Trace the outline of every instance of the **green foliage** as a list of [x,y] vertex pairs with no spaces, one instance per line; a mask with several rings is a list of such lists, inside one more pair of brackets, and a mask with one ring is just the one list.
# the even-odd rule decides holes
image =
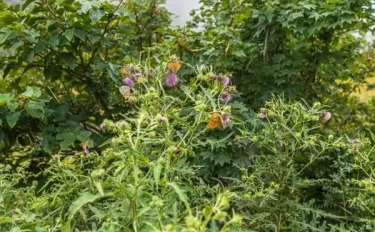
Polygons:
[[[373,67],[366,54],[367,46],[362,37],[356,38],[353,33],[365,34],[373,24],[372,5],[371,1],[282,1],[278,0],[262,1],[252,1],[246,0],[236,1],[220,0],[222,1],[202,0],[200,10],[192,13],[194,18],[189,27],[189,31],[192,35],[182,40],[186,46],[181,48],[191,62],[197,60],[214,64],[223,71],[231,72],[237,84],[245,95],[247,104],[258,107],[274,93],[283,93],[287,98],[298,99],[303,98],[310,102],[319,101],[331,101],[341,97],[348,97],[348,93],[353,92],[373,71]],[[192,52],[186,47],[192,47],[200,51]],[[203,30],[196,32],[195,27],[199,25]]]
[[[230,107],[223,105],[217,100],[224,87],[220,81],[211,79],[212,72],[205,73],[201,70],[197,70],[197,77],[194,82],[186,83],[181,79],[179,85],[171,89],[164,85],[166,76],[169,72],[166,68],[168,62],[163,62],[158,66],[153,68],[149,66],[135,66],[142,73],[132,90],[134,101],[133,110],[123,114],[123,119],[116,122],[105,120],[104,127],[107,133],[113,133],[109,147],[103,151],[101,156],[95,153],[87,155],[65,157],[61,155],[54,156],[50,166],[42,174],[38,187],[29,191],[28,203],[21,203],[17,201],[11,201],[13,186],[19,181],[6,171],[3,175],[6,192],[2,211],[5,215],[3,229],[28,228],[58,229],[62,231],[76,230],[81,231],[204,231],[208,229],[214,231],[227,231],[240,224],[242,217],[234,213],[230,213],[229,202],[235,195],[220,187],[210,189],[197,174],[199,167],[193,164],[198,152],[205,147],[199,144],[209,132],[206,126],[210,118],[210,112],[215,111],[230,114]],[[34,224],[30,225],[23,215],[33,215]],[[145,78],[150,70],[155,74],[151,79]],[[69,134],[57,137],[67,139],[75,136]],[[11,213],[16,208],[18,213]],[[17,173],[23,169],[17,168]],[[19,196],[21,200],[25,196]]]
[[299,1],[201,0],[201,10],[192,13],[193,19],[186,28],[170,29],[170,14],[163,8],[164,0],[99,1],[89,0],[26,0],[22,6],[10,6],[0,1],[0,67],[1,71],[0,104],[0,231],[9,231],[238,231],[375,231],[374,172],[374,100],[360,104],[351,94],[373,75],[373,48],[359,36],[367,32],[373,24],[373,11],[371,1]]
[[[124,107],[120,94],[113,94],[121,84],[122,76],[119,69],[125,60],[132,59],[147,48],[163,39],[164,31],[169,24],[169,14],[161,5],[162,1],[153,0],[137,1],[120,1],[115,5],[106,1],[92,1],[88,0],[72,1],[48,1],[34,0],[25,2],[22,6],[11,6],[1,3],[0,14],[12,15],[0,20],[4,25],[0,31],[0,67],[3,71],[1,88],[1,110],[0,147],[3,157],[10,158],[11,152],[20,149],[16,146],[30,146],[37,156],[43,156],[63,150],[69,154],[74,153],[79,142],[88,142],[92,149],[107,139],[97,133],[101,131],[98,125],[107,117],[115,118],[118,111]],[[25,141],[19,142],[20,137]]]

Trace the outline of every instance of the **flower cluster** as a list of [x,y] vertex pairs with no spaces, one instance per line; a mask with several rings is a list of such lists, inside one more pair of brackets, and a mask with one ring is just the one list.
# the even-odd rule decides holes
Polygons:
[[219,97],[220,102],[225,105],[229,103],[232,99],[232,94],[236,92],[236,91],[235,87],[231,86],[229,86],[230,82],[230,78],[229,77],[224,75],[221,72],[218,76],[214,75],[211,76],[211,80],[218,81],[220,81],[222,86],[223,86],[223,90]]
[[170,88],[172,88],[178,85],[179,81],[179,76],[178,78],[177,72],[180,70],[181,66],[180,60],[177,58],[175,61],[171,62],[169,62],[167,66],[170,71],[166,78],[165,83],[166,86]]

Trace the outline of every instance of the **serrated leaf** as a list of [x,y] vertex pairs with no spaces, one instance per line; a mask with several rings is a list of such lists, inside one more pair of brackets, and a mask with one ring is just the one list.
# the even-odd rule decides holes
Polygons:
[[81,40],[84,41],[86,40],[86,34],[83,30],[77,29],[74,31],[74,35]]
[[91,21],[95,22],[100,20],[105,14],[105,11],[101,10],[97,10],[91,9],[89,13],[89,18],[90,16]]
[[168,182],[167,185],[173,188],[174,190],[177,194],[180,200],[185,203],[186,208],[190,211],[190,207],[188,201],[188,199],[185,193],[184,192],[176,183],[172,182]]
[[44,115],[44,110],[45,102],[40,100],[29,100],[29,102],[25,105],[25,109],[27,113],[31,116],[35,118],[42,118]]
[[91,35],[87,35],[87,37],[92,45],[98,42],[99,40],[100,42],[101,36],[99,35],[95,35],[89,34]]
[[73,28],[65,30],[64,35],[67,39],[67,40],[71,42],[73,38],[75,33],[75,30],[76,29]]
[[10,128],[13,128],[16,124],[22,112],[23,111],[18,111],[11,114],[8,114],[6,117],[7,122]]

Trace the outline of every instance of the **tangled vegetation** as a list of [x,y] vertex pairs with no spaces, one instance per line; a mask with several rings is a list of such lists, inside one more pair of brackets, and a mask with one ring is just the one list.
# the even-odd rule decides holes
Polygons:
[[363,103],[351,95],[373,75],[373,46],[360,36],[369,31],[374,22],[371,1],[311,1],[201,0],[200,10],[192,13],[193,19],[183,28],[171,28],[171,15],[163,6],[163,0],[121,0],[116,2],[87,0],[27,0],[20,6],[0,2],[0,65],[1,69],[0,102],[0,231],[66,232],[75,231],[213,231],[375,231],[375,154],[374,117],[375,99]]

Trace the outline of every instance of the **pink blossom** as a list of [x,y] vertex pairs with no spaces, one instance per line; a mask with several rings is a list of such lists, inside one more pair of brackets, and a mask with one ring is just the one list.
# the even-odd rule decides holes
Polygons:
[[130,87],[133,87],[135,83],[134,82],[130,77],[126,77],[123,81],[124,84]]
[[224,93],[220,95],[220,100],[222,103],[223,104],[228,104],[232,98],[232,96],[228,93]]
[[227,125],[231,122],[230,117],[228,114],[224,114],[223,116],[223,120],[225,124],[226,125]]
[[229,77],[224,76],[220,76],[221,81],[223,86],[226,87],[229,85],[230,81]]
[[331,119],[331,115],[332,116],[330,112],[323,112],[323,119],[325,122]]
[[179,82],[179,78],[178,78],[177,74],[174,73],[170,73],[167,77],[165,83],[165,85],[171,88],[176,86]]

